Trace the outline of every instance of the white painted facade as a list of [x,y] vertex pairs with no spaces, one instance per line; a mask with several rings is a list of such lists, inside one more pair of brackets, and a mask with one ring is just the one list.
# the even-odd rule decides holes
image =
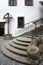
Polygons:
[[[3,18],[3,17],[6,13],[10,13],[11,14],[13,18],[10,20],[9,29],[9,31],[10,35],[11,33],[13,37],[21,34],[25,31],[23,30],[28,30],[26,28],[22,28],[21,30],[21,28],[17,28],[18,24],[18,17],[24,17],[24,22],[25,24],[29,22],[37,19],[40,18],[40,11],[41,13],[40,9],[41,5],[39,3],[40,0],[34,0],[33,1],[33,6],[25,6],[25,0],[17,0],[17,6],[9,6],[8,1],[9,0],[0,0],[0,16],[1,14],[0,19],[0,23],[1,21]],[[8,25],[9,24],[5,23],[5,34],[7,34],[8,32]],[[22,33],[20,32],[18,34],[18,31],[23,31]],[[42,1],[43,1],[43,0],[41,0]]]

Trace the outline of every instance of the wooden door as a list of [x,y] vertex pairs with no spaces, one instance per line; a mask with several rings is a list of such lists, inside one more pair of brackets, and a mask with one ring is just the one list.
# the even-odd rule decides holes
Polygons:
[[0,35],[1,37],[4,33],[4,23],[0,23]]

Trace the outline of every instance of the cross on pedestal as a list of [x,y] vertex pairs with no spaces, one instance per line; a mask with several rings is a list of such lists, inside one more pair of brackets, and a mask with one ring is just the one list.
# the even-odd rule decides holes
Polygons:
[[[3,18],[3,19],[7,19],[8,27],[8,35],[9,33],[9,20],[12,18],[9,13],[6,13]],[[6,18],[6,16],[7,16],[7,17]]]

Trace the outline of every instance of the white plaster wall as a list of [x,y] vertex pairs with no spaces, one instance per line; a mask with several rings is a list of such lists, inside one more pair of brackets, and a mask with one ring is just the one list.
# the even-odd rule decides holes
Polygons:
[[[39,7],[40,15],[41,18],[43,18],[43,7],[40,3]],[[42,1],[43,1],[43,0],[42,0]]]
[[[41,4],[39,8],[40,10],[40,14],[43,19],[43,6]],[[40,0],[42,1],[43,1],[43,0]]]
[[[18,18],[19,16],[23,16],[25,20],[24,19],[25,24],[29,22],[39,18],[40,17],[39,14],[40,16],[39,12],[40,14],[39,7],[39,1],[41,0],[33,0],[33,6],[25,6],[25,0],[17,0],[17,6],[8,6],[8,0],[1,0],[0,3],[0,16],[1,14],[0,19],[4,18],[3,17],[7,12],[11,14],[13,18],[14,19],[10,20],[10,22],[9,26],[10,24],[9,29],[9,33],[13,35],[11,36],[15,36],[15,31],[19,30],[21,30],[17,28]],[[7,24],[5,24],[5,34],[7,34],[8,33],[7,28]]]
[[7,34],[8,32],[8,24],[6,22],[4,28],[4,33]]

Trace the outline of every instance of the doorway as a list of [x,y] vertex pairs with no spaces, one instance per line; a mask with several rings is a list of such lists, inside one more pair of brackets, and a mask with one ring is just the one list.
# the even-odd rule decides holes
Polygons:
[[0,23],[0,36],[3,36],[4,32],[4,23]]

